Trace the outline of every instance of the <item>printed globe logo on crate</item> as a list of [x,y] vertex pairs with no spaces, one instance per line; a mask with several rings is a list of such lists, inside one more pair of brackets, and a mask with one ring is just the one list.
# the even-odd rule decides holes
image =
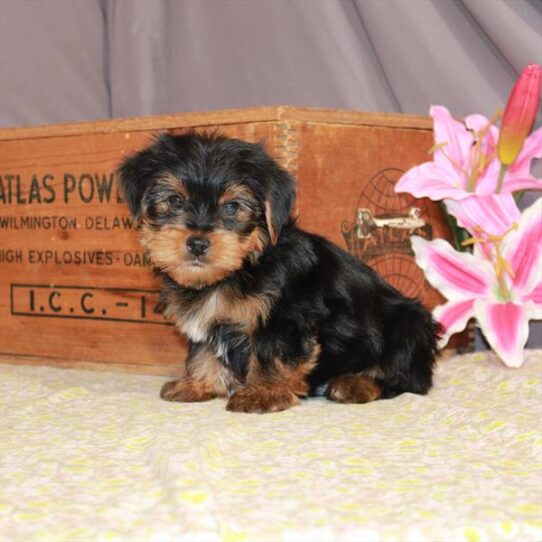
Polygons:
[[405,171],[392,166],[378,172],[366,183],[358,201],[356,214],[352,222],[345,220],[342,224],[342,233],[349,252],[381,274],[387,282],[408,296],[413,297],[430,288],[422,272],[416,264],[410,242],[410,235],[415,234],[429,240],[433,239],[433,229],[430,223],[439,217],[432,216],[434,212],[426,200],[418,200],[407,194],[397,195],[394,190],[395,184]]

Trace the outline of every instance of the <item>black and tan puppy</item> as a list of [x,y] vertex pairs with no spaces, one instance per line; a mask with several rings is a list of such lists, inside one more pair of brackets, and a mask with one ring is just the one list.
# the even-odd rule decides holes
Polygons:
[[179,136],[160,135],[150,147],[127,159],[118,170],[122,191],[133,215],[139,219],[142,243],[163,280],[162,298],[166,314],[189,339],[190,350],[187,362],[187,377],[165,384],[160,395],[168,401],[203,401],[218,397],[227,397],[227,408],[232,411],[265,412],[284,410],[299,403],[299,399],[325,388],[325,395],[333,401],[362,403],[407,392],[425,394],[431,387],[438,329],[431,316],[417,300],[406,298],[384,282],[376,273],[322,237],[299,230],[291,216],[296,191],[292,178],[267,155],[262,146],[215,135],[193,133]]

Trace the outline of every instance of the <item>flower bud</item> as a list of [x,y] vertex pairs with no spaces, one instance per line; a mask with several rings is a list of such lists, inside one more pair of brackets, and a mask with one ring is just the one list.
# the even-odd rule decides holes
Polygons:
[[515,161],[521,150],[525,139],[529,133],[535,120],[539,102],[542,76],[542,67],[537,64],[531,64],[523,70],[513,88],[504,111],[497,148],[498,159],[505,166],[509,166]]

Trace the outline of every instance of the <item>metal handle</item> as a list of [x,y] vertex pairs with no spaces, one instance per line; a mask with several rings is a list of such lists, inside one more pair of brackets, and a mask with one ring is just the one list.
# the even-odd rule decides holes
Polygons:
[[357,236],[361,239],[367,239],[371,237],[374,230],[378,228],[383,228],[404,229],[412,231],[423,227],[427,224],[421,216],[421,209],[414,207],[409,210],[408,215],[379,216],[375,217],[369,209],[364,208],[358,209],[357,216]]

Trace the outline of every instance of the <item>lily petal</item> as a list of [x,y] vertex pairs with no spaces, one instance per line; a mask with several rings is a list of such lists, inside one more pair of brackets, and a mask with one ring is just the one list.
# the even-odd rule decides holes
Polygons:
[[419,236],[411,236],[411,244],[415,254],[417,264],[423,270],[428,281],[450,301],[461,301],[490,295],[491,286],[497,282],[492,266],[487,262],[468,253],[455,251],[449,243],[441,239],[428,241]]
[[532,303],[532,311],[531,318],[538,320],[542,319],[542,282],[539,282],[531,292],[521,297],[520,300],[523,303]]
[[492,348],[506,365],[512,367],[518,367],[522,365],[524,347],[527,341],[529,330],[529,318],[530,308],[525,305],[521,305],[511,302],[497,303],[487,299],[477,299],[474,303],[474,312],[483,333]]
[[479,195],[490,195],[496,192],[498,181],[498,176],[500,169],[500,162],[494,157],[486,166],[483,172],[480,176],[477,182],[475,192]]
[[518,293],[530,293],[542,279],[542,198],[538,198],[531,206],[524,210],[519,221],[518,229],[509,233],[504,239],[501,247],[503,256],[509,263],[514,273],[512,281],[514,290]]
[[521,151],[519,155],[511,166],[510,166],[508,171],[512,174],[521,175],[525,176],[529,174],[531,161],[536,158],[542,158],[542,128],[539,128],[526,138]]
[[450,159],[464,171],[469,169],[469,151],[474,139],[463,123],[456,120],[452,117],[448,109],[442,106],[431,106],[430,113],[433,119],[434,140],[436,145],[445,144],[444,153],[438,150],[434,153],[434,161],[440,165],[448,164]]
[[450,337],[454,334],[464,329],[471,318],[474,317],[474,307],[473,309],[474,299],[456,302],[450,302],[437,306],[433,311],[433,316],[442,326],[444,330],[439,344],[439,348],[443,348],[448,342]]
[[418,198],[427,197],[435,201],[438,201],[445,198],[462,199],[470,195],[460,184],[460,176],[455,173],[451,168],[440,165],[434,162],[426,162],[411,169],[404,174],[395,185],[395,191],[399,193],[406,192],[411,194]]
[[[491,121],[486,117],[480,114],[472,114],[465,117],[465,124],[468,129],[473,131],[479,133],[486,130]],[[492,124],[487,132],[489,133],[491,129],[491,137],[493,142],[496,143],[498,136],[498,129]]]
[[500,235],[506,231],[514,222],[519,222],[521,214],[511,194],[499,194],[488,196],[472,196],[464,199],[460,202],[448,199],[444,201],[448,211],[457,219],[459,225],[467,230],[473,235],[478,235],[477,228],[483,228],[484,232],[491,235]]
[[542,190],[542,179],[537,179],[531,175],[527,174],[517,175],[512,175],[508,173],[504,176],[503,183],[502,192],[508,192],[510,193],[523,190]]

